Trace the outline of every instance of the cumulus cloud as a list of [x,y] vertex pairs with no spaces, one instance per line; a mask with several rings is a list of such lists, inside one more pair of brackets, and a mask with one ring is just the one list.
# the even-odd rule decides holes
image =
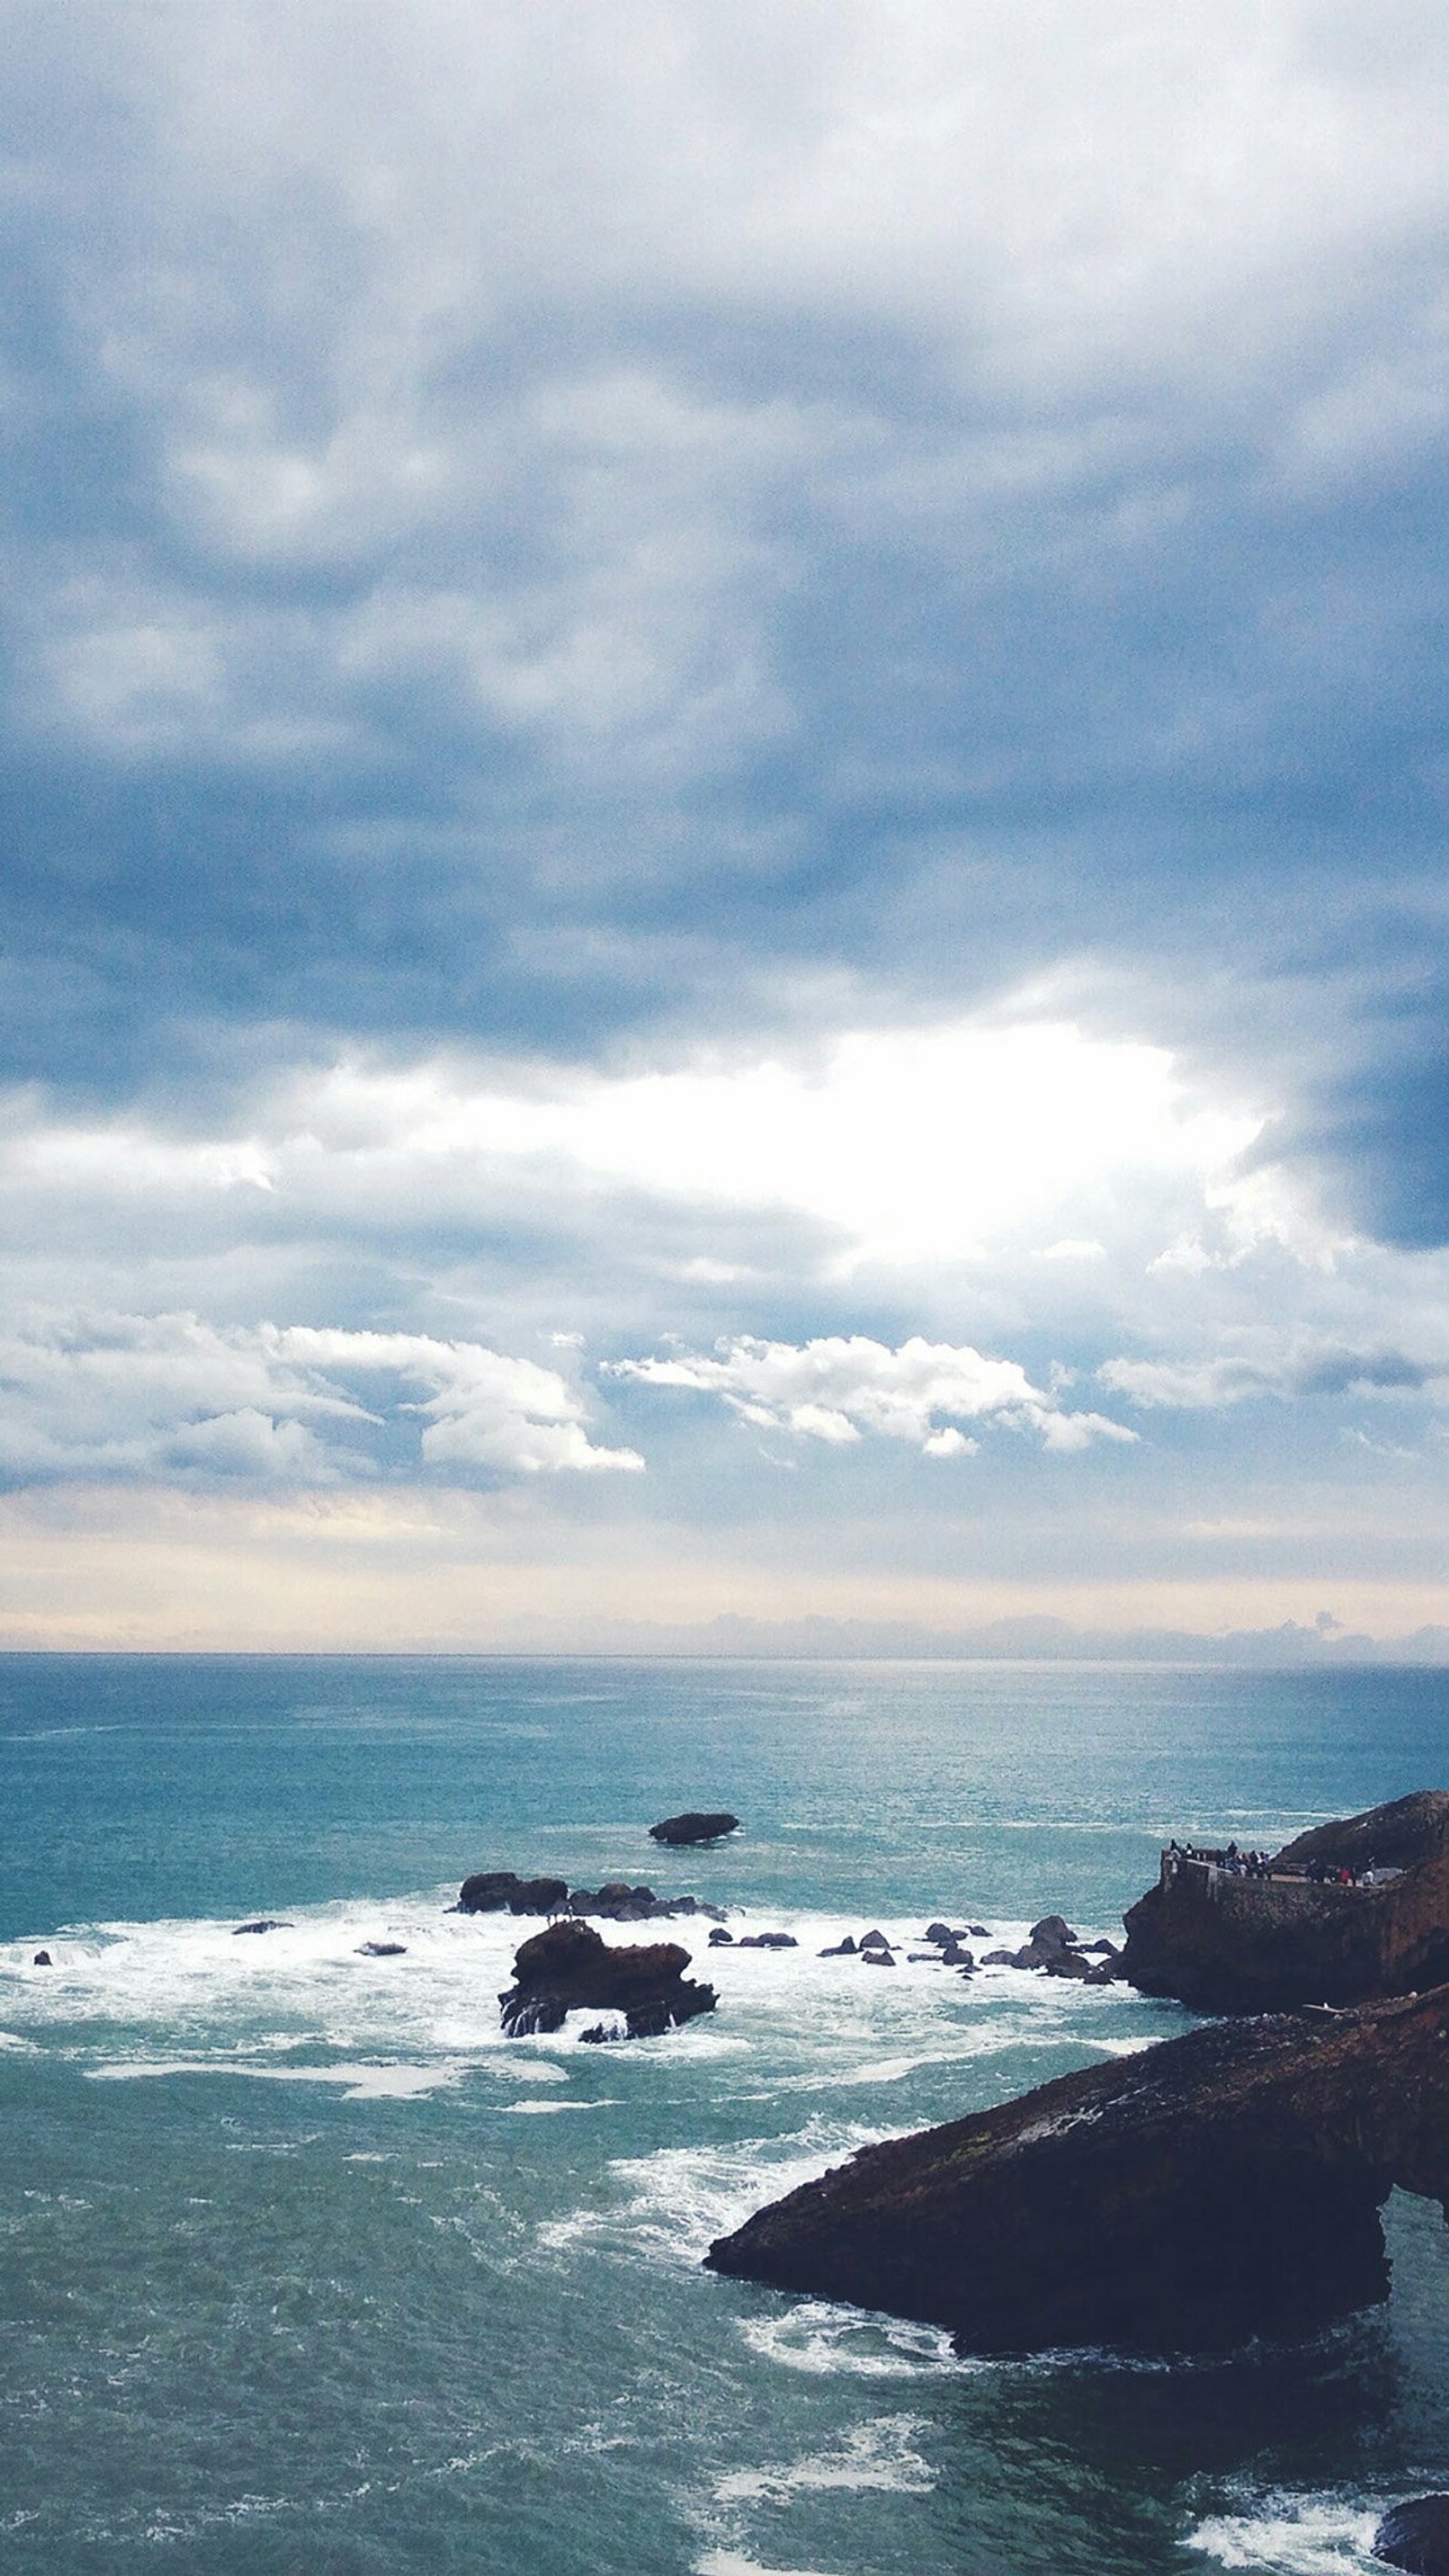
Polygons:
[[[638,1453],[595,1446],[586,1434],[582,1400],[558,1372],[472,1344],[413,1335],[292,1327],[217,1328],[193,1314],[136,1315],[84,1313],[32,1317],[0,1339],[0,1470],[11,1483],[60,1478],[138,1477],[326,1484],[385,1472],[398,1451],[411,1469],[521,1477],[552,1471],[639,1470]],[[426,1423],[410,1460],[409,1420]]]
[[868,1434],[910,1442],[928,1457],[945,1458],[974,1454],[980,1443],[957,1427],[964,1421],[1034,1431],[1054,1452],[1080,1451],[1097,1438],[1130,1443],[1136,1434],[1097,1413],[1065,1411],[1056,1396],[1033,1385],[1017,1362],[986,1357],[968,1345],[932,1344],[916,1336],[894,1349],[864,1336],[821,1338],[797,1345],[742,1336],[722,1342],[715,1357],[686,1354],[611,1362],[612,1374],[648,1385],[705,1392],[717,1396],[744,1422],[839,1446],[854,1444]]

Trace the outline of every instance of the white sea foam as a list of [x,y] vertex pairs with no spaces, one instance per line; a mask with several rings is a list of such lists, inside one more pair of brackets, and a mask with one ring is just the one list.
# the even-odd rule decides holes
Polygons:
[[213,2058],[188,2060],[131,2060],[107,2063],[85,2070],[89,2081],[123,2081],[181,2076],[238,2076],[266,2082],[342,2086],[345,2100],[416,2099],[457,2084],[469,2070],[463,2066],[387,2064],[342,2064],[284,2067],[236,2059]]
[[823,2576],[823,2571],[765,2567],[758,2561],[731,2548],[711,2549],[695,2563],[696,2576]]
[[583,2209],[542,2227],[538,2238],[542,2246],[556,2251],[587,2237],[596,2237],[694,2270],[714,2239],[735,2229],[760,2203],[780,2196],[887,2133],[875,2128],[811,2120],[804,2129],[784,2139],[754,2139],[661,2149],[646,2158],[614,2160],[608,2172],[624,2196],[609,2207]]
[[930,2493],[936,2482],[935,2474],[913,2445],[913,2436],[923,2429],[923,2418],[905,2414],[877,2417],[855,2427],[833,2449],[811,2453],[791,2463],[734,2471],[716,2482],[715,2497],[720,2504],[781,2503],[801,2491],[882,2491],[915,2494]]
[[811,2375],[877,2379],[974,2374],[989,2365],[956,2354],[944,2329],[818,2301],[801,2301],[779,2316],[740,2320],[740,2333],[749,2348],[768,2361]]
[[1187,2545],[1231,2570],[1270,2571],[1280,2576],[1357,2576],[1382,2565],[1372,2557],[1372,2544],[1382,2509],[1347,2503],[1342,2498],[1269,2496],[1251,2513],[1210,2517],[1187,2536]]

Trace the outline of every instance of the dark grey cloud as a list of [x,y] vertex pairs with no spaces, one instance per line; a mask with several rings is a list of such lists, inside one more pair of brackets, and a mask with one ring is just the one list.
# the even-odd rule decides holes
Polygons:
[[[17,12],[12,118],[6,928],[6,1073],[113,1095],[205,1089],[250,1049],[478,1041],[571,1058],[811,1015],[810,980],[886,1015],[951,1007],[1073,958],[1130,980],[1156,1033],[1232,1054],[1245,1016],[1289,1094],[1282,1146],[1321,1161],[1357,1218],[1408,1244],[1449,1233],[1440,1056],[1446,490],[1435,369],[1443,282],[1434,184],[1415,161],[1447,65],[1431,12],[1401,7],[1371,61],[1328,7],[1280,23],[1191,21],[1201,96],[1185,109],[1153,8],[1135,11],[1144,113],[1120,97],[1097,13],[985,11],[956,32],[923,5],[904,71],[883,61],[880,13],[862,6],[771,35],[750,6],[683,48],[668,9],[634,8],[635,76],[622,80],[578,9],[297,13],[215,4],[197,10]],[[1245,160],[1272,134],[1285,180],[1200,194],[1192,243],[1176,238],[1166,175],[1193,118]],[[1034,161],[1053,150],[1057,46],[1081,46],[1101,168],[1041,213]],[[1023,165],[1003,222],[990,204],[997,139],[961,107],[954,159],[932,134],[921,96],[973,77]],[[1336,101],[1336,140],[1312,139],[1313,97]]]

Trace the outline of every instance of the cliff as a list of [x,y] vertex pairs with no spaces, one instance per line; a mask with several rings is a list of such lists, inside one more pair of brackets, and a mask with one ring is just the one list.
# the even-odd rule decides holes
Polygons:
[[[1449,1792],[1426,1791],[1310,1831],[1277,1853],[1268,1876],[1237,1875],[1170,1850],[1164,1854],[1159,1882],[1128,1911],[1121,1973],[1144,1993],[1177,1998],[1208,2012],[1278,2010],[1309,2002],[1345,2004],[1425,1990],[1449,1978]],[[1335,1885],[1297,1874],[1309,1869],[1396,1870],[1385,1885]]]
[[1216,2348],[1256,2334],[1303,2333],[1386,2296],[1389,2279],[1377,2211],[1395,2184],[1444,2202],[1449,2191],[1449,1989],[1338,2013],[1307,2012],[1205,2027],[1126,2059],[1066,2076],[999,2108],[873,2148],[763,2210],[709,2251],[716,2271],[943,2325],[965,2350],[1004,2353],[1099,2344],[1162,2351]]

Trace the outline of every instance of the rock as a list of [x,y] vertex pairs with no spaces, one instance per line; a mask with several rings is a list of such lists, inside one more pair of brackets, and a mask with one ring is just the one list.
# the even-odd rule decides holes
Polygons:
[[1028,1946],[1047,1952],[1077,1947],[1077,1937],[1060,1915],[1050,1915],[1032,1926],[1028,1938]]
[[1449,2494],[1436,2493],[1402,2503],[1391,2510],[1378,2525],[1373,2544],[1373,2555],[1415,2576],[1449,2576]]
[[891,1945],[883,1932],[877,1927],[862,1936],[858,1945],[860,1951],[890,1949]]
[[[1316,2001],[1345,2004],[1428,1989],[1449,1978],[1449,1792],[1426,1790],[1306,1833],[1275,1855],[1272,1876],[1249,1876],[1191,1861],[1172,1846],[1163,1854],[1158,1884],[1129,1909],[1123,1962],[1126,1977],[1145,1993],[1177,1997],[1199,2009],[1214,2012],[1275,2010]],[[1389,1868],[1398,1874],[1373,1886],[1321,1883],[1294,1871]]]
[[896,1958],[889,1948],[869,1946],[863,1943],[858,1954],[861,1963],[893,1969],[897,1966]]
[[522,1944],[514,1959],[515,1986],[500,1996],[503,2029],[509,2037],[559,2030],[570,2010],[584,2008],[622,2013],[629,2037],[653,2036],[717,2007],[713,1987],[683,1978],[691,1956],[682,1946],[670,1943],[611,1948],[591,1926],[573,1919],[560,1919]]
[[838,1944],[823,1949],[818,1955],[823,1958],[856,1955],[857,1947],[853,1936],[846,1934]]
[[989,1927],[979,1924],[971,1924],[965,1927],[970,1938],[985,1939],[991,1937]]
[[999,1948],[985,1954],[980,1964],[984,1966],[1002,1965],[1012,1967],[1017,1966],[1020,1954],[1003,1948]]
[[620,1921],[636,1921],[701,1914],[719,1921],[720,1908],[706,1904],[692,1895],[661,1897],[646,1885],[621,1882],[609,1882],[597,1890],[576,1889],[569,1892],[566,1909],[574,1915]]
[[945,1964],[941,1952],[936,1949],[906,1954],[908,1964]]
[[733,1945],[740,1949],[751,1948],[776,1950],[791,1949],[799,1946],[797,1938],[784,1932],[777,1931],[741,1936]]
[[373,1958],[382,1958],[406,1955],[406,1946],[395,1942],[381,1942],[370,1940],[359,1945],[356,1955]]
[[32,1966],[49,1968],[54,1964],[49,1950],[41,1949],[33,1955]]
[[734,1946],[734,1937],[729,1930],[721,1926],[714,1926],[708,1936],[709,1946],[714,1947]]
[[952,1942],[941,1953],[942,1964],[950,1967],[961,1968],[974,1973],[976,1962],[972,1952],[960,1944]]
[[713,2268],[817,2297],[895,2313],[949,2328],[963,2350],[1000,2353],[1101,2345],[1159,2351],[1223,2349],[1254,2335],[1308,2334],[1387,2295],[1389,2275],[1377,2211],[1395,2184],[1449,2205],[1449,1989],[1338,2012],[1220,2022],[1133,2055],[1056,2079],[1015,2102],[873,2148],[766,2209],[710,2249]]
[[275,1929],[293,1928],[290,1923],[270,1918],[259,1918],[241,1923],[233,1928],[234,1935],[263,1935]]
[[1116,1957],[1120,1954],[1116,1945],[1106,1938],[1077,1944],[1083,1956],[1104,1955]]
[[738,1829],[740,1819],[726,1812],[705,1813],[688,1811],[682,1814],[662,1820],[649,1828],[650,1838],[671,1847],[704,1843],[716,1841]]
[[548,1876],[525,1880],[512,1871],[477,1872],[464,1880],[454,1910],[465,1914],[505,1911],[516,1916],[561,1914],[570,1902],[566,1881]]
[[1091,1982],[1097,1974],[1095,1967],[1079,1952],[1071,1949],[1051,1953],[1043,1963],[1046,1975]]
[[928,1924],[922,1937],[928,1942],[945,1945],[961,1937],[946,1924],[938,1920]]

